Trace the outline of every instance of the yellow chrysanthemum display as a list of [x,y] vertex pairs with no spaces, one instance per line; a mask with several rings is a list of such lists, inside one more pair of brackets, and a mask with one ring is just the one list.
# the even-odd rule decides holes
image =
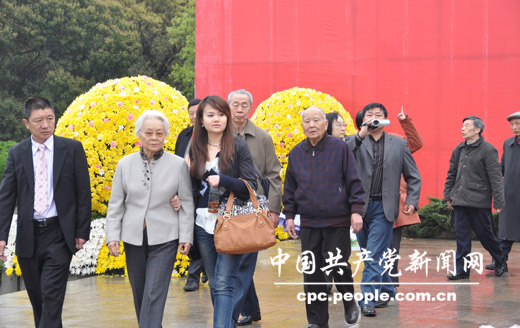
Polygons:
[[119,256],[117,257],[110,256],[108,247],[106,245],[106,239],[104,244],[99,252],[97,261],[96,274],[105,274],[108,270],[112,270],[125,269],[125,276],[127,275],[126,264],[126,255],[124,251],[124,243],[120,241],[119,250]]
[[134,133],[135,121],[144,110],[154,109],[160,111],[166,115],[170,124],[170,135],[165,142],[165,149],[173,152],[178,133],[189,125],[189,117],[186,109],[189,102],[180,92],[164,83],[145,76],[137,76],[111,80],[96,85],[86,93],[76,98],[57,123],[56,134],[78,140],[82,142],[86,152],[88,160],[92,194],[92,210],[104,216],[107,211],[107,206],[110,196],[113,175],[118,161],[124,156],[139,150],[140,144]]
[[291,149],[297,144],[305,138],[301,125],[301,114],[303,110],[314,105],[323,109],[326,113],[333,112],[337,112],[341,114],[345,121],[346,125],[346,134],[349,135],[357,132],[350,114],[344,108],[335,98],[329,95],[313,89],[295,87],[287,90],[274,93],[271,97],[261,103],[255,111],[252,120],[256,125],[270,133],[273,140],[276,152],[282,166],[282,181],[284,181],[286,168],[288,163],[287,157]]

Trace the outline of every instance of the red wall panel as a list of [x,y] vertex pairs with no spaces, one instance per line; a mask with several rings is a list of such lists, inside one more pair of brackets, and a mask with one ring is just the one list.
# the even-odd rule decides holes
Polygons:
[[460,130],[462,118],[469,115],[481,116],[486,124],[484,136],[501,151],[503,140],[511,135],[505,116],[520,109],[520,94],[516,85],[520,71],[520,2],[513,0],[423,0],[419,1],[405,0],[384,1],[368,0],[349,1],[271,0],[222,0],[218,1],[197,1],[196,62],[196,93],[199,98],[213,93],[225,97],[233,89],[246,88],[254,94],[256,106],[275,92],[296,86],[313,88],[335,96],[353,116],[367,103],[375,101],[383,103],[389,110],[393,124],[388,131],[401,132],[395,118],[402,105],[415,122],[423,136],[425,147],[415,154],[423,179],[422,202],[427,195],[441,196],[451,151],[461,141]]

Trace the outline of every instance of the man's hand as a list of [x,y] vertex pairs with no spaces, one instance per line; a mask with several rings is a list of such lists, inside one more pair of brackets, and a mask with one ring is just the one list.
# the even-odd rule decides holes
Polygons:
[[453,208],[451,200],[446,200],[446,202],[450,209],[453,210]]
[[0,240],[0,260],[5,261],[7,260],[7,258],[4,254],[5,247],[6,245],[6,241],[4,240]]
[[403,106],[401,106],[401,111],[397,116],[397,117],[399,120],[403,120],[406,119],[406,115],[405,115]]
[[83,248],[83,246],[86,242],[86,240],[82,238],[75,238],[76,249],[79,250]]
[[291,238],[296,239],[298,239],[298,235],[296,233],[294,221],[294,219],[287,219],[286,222],[286,230]]
[[410,215],[414,212],[415,208],[414,206],[409,204],[405,204],[403,211],[404,214]]
[[497,208],[496,211],[498,213],[499,213],[504,209],[500,208]]
[[119,255],[119,242],[117,241],[110,241],[107,246],[109,250],[111,256],[118,257]]
[[272,221],[273,221],[273,225],[275,229],[278,227],[280,220],[279,213],[273,212],[271,211],[270,213]]
[[353,230],[354,234],[355,233],[359,232],[362,228],[363,227],[363,223],[362,216],[358,213],[352,213],[351,216],[351,226]]
[[176,195],[170,199],[170,204],[172,208],[176,211],[178,211],[180,209],[181,205],[181,201],[178,195]]
[[366,125],[362,125],[359,132],[358,133],[359,137],[363,139],[368,136],[370,132],[368,128],[368,123],[369,123],[372,121],[368,122],[367,123]]
[[217,187],[219,186],[220,176],[218,175],[210,175],[212,176],[208,176],[208,178],[206,180],[211,187]]
[[188,255],[189,251],[191,247],[191,244],[189,243],[180,243],[178,249],[179,252],[184,255]]

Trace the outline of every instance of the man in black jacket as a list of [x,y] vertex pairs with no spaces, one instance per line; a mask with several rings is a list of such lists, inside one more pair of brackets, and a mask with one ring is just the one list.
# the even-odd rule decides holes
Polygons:
[[[175,147],[175,154],[186,159],[189,164],[189,152],[193,130],[193,125],[195,121],[197,109],[201,100],[196,97],[189,102],[188,109],[189,118],[192,125],[186,128],[180,132]],[[203,283],[207,282],[207,277],[204,270],[202,259],[198,258],[199,259],[192,259],[188,271],[186,282],[183,288],[186,291],[196,291],[199,287],[199,281],[201,272],[203,273],[202,278]]]
[[470,274],[464,264],[464,259],[471,251],[471,228],[473,230],[485,249],[490,253],[496,263],[495,272],[496,277],[503,275],[506,269],[503,261],[501,248],[492,228],[491,214],[492,198],[494,196],[494,206],[498,213],[504,208],[504,193],[501,169],[498,160],[498,153],[495,147],[484,140],[481,135],[485,126],[482,120],[475,116],[470,116],[463,119],[462,136],[465,140],[455,148],[451,156],[449,169],[444,190],[444,199],[453,211],[457,244],[456,263],[456,274],[448,274],[448,280],[468,279]]
[[87,158],[82,144],[78,141],[54,135],[55,125],[55,111],[49,100],[39,97],[28,98],[24,106],[24,123],[31,133],[31,137],[12,147],[9,152],[0,188],[0,260],[5,260],[4,250],[7,240],[15,206],[18,206],[16,253],[31,303],[36,327],[62,327],[61,317],[70,265],[73,254],[81,248],[89,238],[91,217],[91,192]]
[[[322,109],[313,106],[302,112],[302,128],[306,138],[291,150],[285,178],[283,202],[285,215],[287,220],[287,232],[293,238],[297,238],[294,220],[297,213],[301,215],[301,230],[300,234],[302,254],[312,253],[314,258],[311,263],[325,264],[322,253],[329,254],[330,258],[326,260],[329,266],[304,271],[304,281],[309,284],[304,286],[305,294],[328,295],[324,274],[333,274],[337,289],[344,295],[354,293],[352,272],[347,260],[351,254],[350,239],[350,225],[356,233],[363,227],[362,218],[365,192],[358,171],[354,155],[348,145],[339,139],[326,134],[327,124],[325,113]],[[309,323],[308,328],[328,328],[328,299],[320,299],[306,303],[307,318]],[[359,315],[359,310],[355,301],[343,299],[345,321],[350,324],[357,322]],[[336,256],[336,261],[332,261],[332,255]]]

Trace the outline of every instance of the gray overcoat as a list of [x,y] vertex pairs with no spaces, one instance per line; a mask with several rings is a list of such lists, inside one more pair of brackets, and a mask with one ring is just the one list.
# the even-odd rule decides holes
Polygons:
[[503,240],[520,241],[520,145],[515,144],[515,137],[506,139],[503,146],[503,154],[501,162],[504,178],[504,190],[506,205],[499,216],[499,238]]

